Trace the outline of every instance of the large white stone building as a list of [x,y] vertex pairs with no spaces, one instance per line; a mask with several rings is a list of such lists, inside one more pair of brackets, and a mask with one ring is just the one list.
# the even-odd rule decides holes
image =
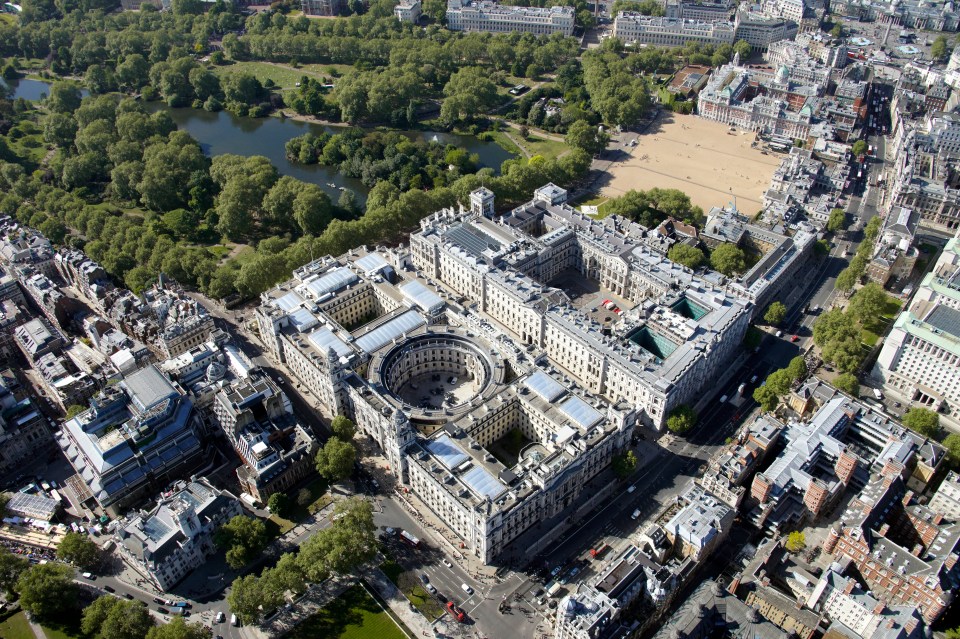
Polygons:
[[448,0],[446,16],[447,28],[453,31],[526,32],[542,35],[557,33],[569,36],[573,33],[575,16],[574,8],[569,6],[555,6],[546,8],[502,5],[488,0]]
[[[534,200],[493,221],[493,194],[483,188],[471,194],[471,210],[446,209],[424,219],[407,250],[353,251],[339,258],[323,258],[296,271],[292,280],[266,293],[257,314],[261,334],[270,350],[318,397],[326,413],[351,415],[360,430],[378,443],[401,483],[433,510],[472,554],[489,563],[526,530],[563,512],[581,495],[585,485],[623,449],[638,422],[661,428],[669,411],[679,404],[696,401],[720,374],[743,340],[752,308],[749,302],[726,293],[657,253],[658,240],[639,226],[618,218],[594,221],[565,205],[566,192],[550,184],[537,190]],[[564,291],[546,285],[563,273],[572,279],[591,278],[625,310],[616,326],[600,324],[572,304]]]
[[620,11],[614,20],[614,36],[626,43],[645,44],[662,47],[681,47],[690,42],[695,42],[712,45],[733,44],[735,40],[735,29],[729,22],[717,21],[697,21],[688,19],[646,16],[636,12],[628,12]]
[[932,271],[925,276],[909,307],[899,315],[885,340],[873,371],[874,375],[882,381],[888,394],[906,403],[944,412],[942,419],[955,423],[953,407],[960,406],[960,240],[956,235],[947,244]]

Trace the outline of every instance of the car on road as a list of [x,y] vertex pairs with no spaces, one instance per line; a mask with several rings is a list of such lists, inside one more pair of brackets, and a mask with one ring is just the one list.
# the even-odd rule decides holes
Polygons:
[[462,590],[468,594],[468,595],[472,595],[474,594],[474,590],[468,585],[464,583],[461,586]]
[[225,619],[225,614],[221,611],[220,611],[216,613],[215,620],[216,623],[222,623]]
[[636,520],[640,517],[641,511],[638,509],[632,513],[631,518],[632,520]]
[[798,335],[793,335],[790,341],[794,343],[798,341],[800,339]]
[[424,584],[428,584],[430,580],[429,581],[429,576],[425,573],[420,574],[420,579]]
[[426,584],[426,590],[432,594],[436,595],[437,593],[437,589],[431,584]]
[[550,575],[551,577],[555,577],[561,572],[562,568],[562,566],[557,566],[551,571]]
[[783,337],[783,332],[782,330],[778,330],[775,335],[776,335],[777,338],[779,338]]
[[112,587],[108,585],[104,585],[103,588],[106,592],[110,593],[114,593],[115,591],[116,590]]
[[441,561],[444,566],[448,568],[452,568],[452,564],[445,556]]
[[129,593],[124,593],[123,595],[125,599],[132,600],[134,599],[133,595]]
[[634,485],[632,485],[628,487],[627,491],[628,493],[632,493],[636,490],[636,486]]
[[166,610],[168,609],[162,607],[158,607],[157,610],[160,614],[169,614],[169,610]]
[[84,572],[83,574],[82,572],[82,577],[88,580],[95,580],[95,578],[93,574],[89,572]]
[[158,604],[163,605],[166,603],[166,600],[159,598],[155,597],[154,599],[153,597],[153,602]]

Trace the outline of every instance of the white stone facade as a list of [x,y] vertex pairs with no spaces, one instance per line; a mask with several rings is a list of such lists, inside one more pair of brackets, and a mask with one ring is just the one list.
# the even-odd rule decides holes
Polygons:
[[569,36],[573,33],[575,16],[573,7],[557,6],[545,8],[500,5],[487,0],[448,0],[446,16],[447,28],[453,31],[525,32],[543,35],[558,33]]

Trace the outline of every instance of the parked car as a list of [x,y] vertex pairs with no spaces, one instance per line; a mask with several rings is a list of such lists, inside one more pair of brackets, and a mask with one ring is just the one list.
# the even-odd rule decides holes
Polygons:
[[452,568],[452,564],[445,556],[441,561],[443,565],[447,567],[448,568]]
[[114,593],[115,591],[116,590],[112,587],[108,585],[104,585],[103,588],[106,592],[110,593]]
[[636,520],[640,517],[641,513],[642,512],[638,509],[632,513],[631,518],[632,520]]
[[218,623],[222,623],[225,619],[225,614],[221,611],[216,614],[215,618],[215,622]]
[[437,589],[431,584],[426,584],[426,590],[432,594],[436,595],[437,593]]
[[169,614],[169,610],[163,607],[158,607],[157,610],[160,614]]

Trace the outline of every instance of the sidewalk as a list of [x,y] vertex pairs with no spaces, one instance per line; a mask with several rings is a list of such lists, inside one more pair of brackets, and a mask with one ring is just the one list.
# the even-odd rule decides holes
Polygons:
[[303,596],[290,609],[282,608],[272,617],[265,620],[258,626],[243,626],[248,630],[247,634],[270,639],[281,637],[288,633],[299,624],[330,603],[346,590],[355,585],[358,579],[355,575],[336,575],[319,584],[311,585]]

